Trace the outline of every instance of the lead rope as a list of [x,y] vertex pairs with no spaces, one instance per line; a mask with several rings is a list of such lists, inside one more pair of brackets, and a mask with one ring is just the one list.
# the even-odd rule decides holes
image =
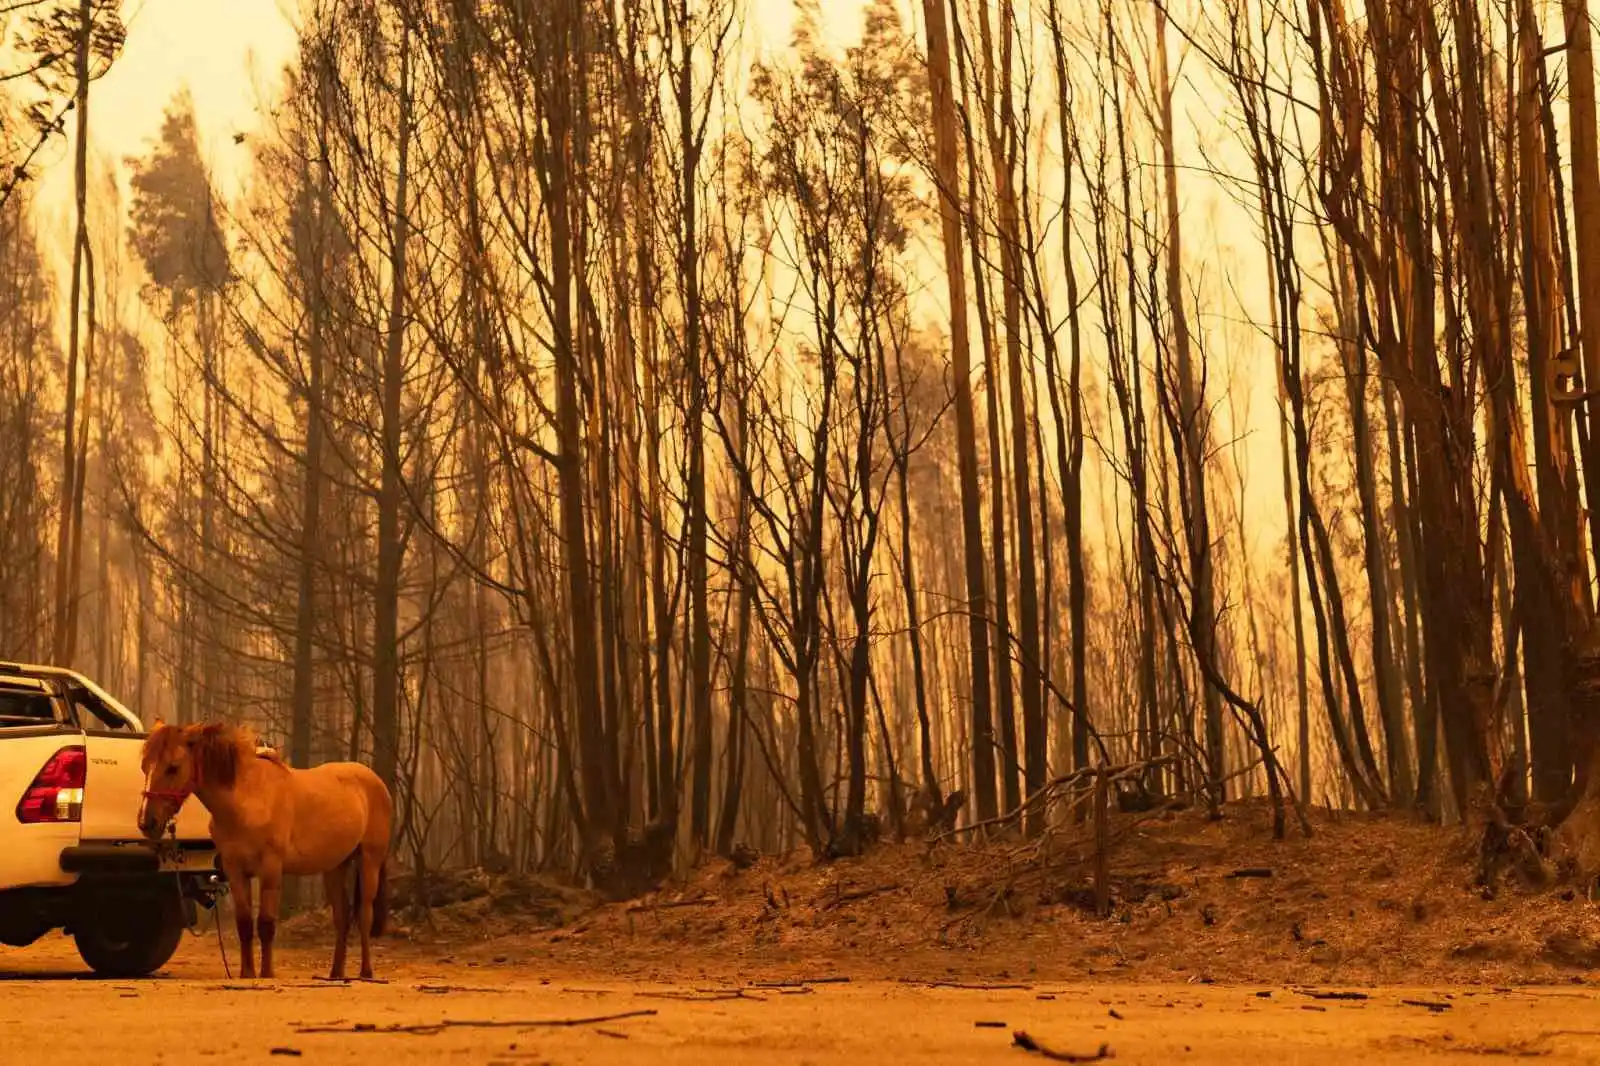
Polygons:
[[[227,978],[232,979],[231,967],[228,960],[222,930],[219,897],[210,908],[217,933],[219,951]],[[181,873],[174,871],[174,885],[179,899],[180,915],[184,910],[185,897],[183,891]],[[197,937],[204,935],[197,931],[199,918],[197,907],[196,921],[192,923],[185,923],[187,932]]]
[[219,950],[228,980],[232,979],[231,969],[226,952],[222,930],[219,901],[213,908],[213,919],[217,934]]
[[[234,980],[234,969],[227,961],[227,941],[222,940],[222,902],[220,894],[211,904],[211,924],[216,925],[216,950],[222,957],[222,973],[226,973],[228,981]],[[178,913],[184,912],[184,876],[173,870],[173,886],[178,892]],[[170,832],[174,845],[178,840],[178,818],[174,815],[173,820],[166,824],[166,831]],[[195,932],[195,925],[189,925],[189,932],[196,936],[203,935]],[[195,924],[201,921],[197,909],[195,916]]]
[[[232,980],[231,966],[228,960],[222,929],[219,899],[214,900],[211,908],[218,941],[219,952],[227,979]],[[180,915],[183,911],[184,898],[181,873],[174,871],[174,885],[179,897]],[[167,830],[176,845],[176,816],[168,823]],[[203,935],[196,932],[199,917],[197,912],[195,925],[186,923],[187,930],[193,935],[198,936]],[[146,797],[152,794],[147,791]]]

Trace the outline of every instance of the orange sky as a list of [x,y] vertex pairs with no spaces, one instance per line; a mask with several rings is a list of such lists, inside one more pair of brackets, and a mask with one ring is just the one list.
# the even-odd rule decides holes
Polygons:
[[[238,180],[249,153],[233,145],[233,133],[252,129],[258,123],[260,103],[272,97],[278,75],[294,48],[293,19],[298,0],[124,0],[123,12],[128,25],[127,45],[110,73],[96,85],[91,114],[95,150],[111,160],[143,153],[160,128],[163,111],[176,92],[187,83],[194,95],[208,159],[225,188]],[[744,0],[751,12],[750,27],[765,42],[780,43],[787,39],[791,0]],[[50,151],[47,184],[59,196],[70,179],[70,142],[59,138]],[[858,0],[821,0],[824,12],[844,14],[845,32],[858,26]]]
[[[123,0],[128,42],[112,71],[95,86],[91,115],[93,149],[103,159],[117,160],[147,152],[171,97],[186,84],[194,95],[205,154],[224,196],[236,194],[250,158],[248,147],[234,144],[234,133],[251,131],[260,123],[262,106],[275,95],[278,76],[294,48],[293,14],[300,0]],[[1281,533],[1281,501],[1276,484],[1276,437],[1271,358],[1239,318],[1265,318],[1264,298],[1251,287],[1217,303],[1223,273],[1258,273],[1251,217],[1220,200],[1211,184],[1186,172],[1180,176],[1186,217],[1194,228],[1185,254],[1212,290],[1211,313],[1197,315],[1196,327],[1209,334],[1218,359],[1210,384],[1211,399],[1221,407],[1218,431],[1226,440],[1230,389],[1239,393],[1241,431],[1252,430],[1246,450],[1257,475],[1248,482],[1252,506],[1272,516],[1264,526],[1252,523],[1252,555]],[[71,140],[62,137],[50,147],[41,207],[45,235],[58,234],[63,263],[70,233]],[[792,0],[741,0],[747,14],[746,54],[785,47],[792,22]],[[1192,83],[1178,90],[1189,97],[1179,105],[1180,156],[1193,156],[1196,140],[1231,140],[1212,129],[1213,104]],[[819,0],[831,36],[850,41],[859,33],[862,0]],[[914,0],[902,0],[906,9],[919,8]],[[1174,37],[1174,55],[1183,50]],[[912,24],[921,27],[919,9]]]
[[143,152],[158,131],[165,106],[185,83],[193,93],[210,161],[224,182],[235,181],[248,154],[232,145],[232,132],[256,125],[260,101],[268,97],[279,71],[292,52],[295,36],[284,10],[292,0],[126,0],[123,11],[128,23],[127,45],[111,71],[95,86],[91,114],[95,147],[114,160]]

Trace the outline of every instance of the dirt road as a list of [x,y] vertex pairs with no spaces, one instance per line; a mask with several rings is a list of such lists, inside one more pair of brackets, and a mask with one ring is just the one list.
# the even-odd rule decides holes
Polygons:
[[384,952],[379,970],[389,983],[334,985],[310,979],[327,963],[323,952],[285,951],[276,982],[251,984],[220,978],[215,940],[189,940],[163,977],[129,982],[86,980],[68,941],[55,937],[26,951],[0,950],[0,1062],[62,1061],[101,1066],[227,1062],[566,1064],[895,1064],[1041,1063],[1048,1060],[1012,1045],[1019,1031],[1050,1050],[1084,1057],[1106,1044],[1118,1063],[1286,1064],[1301,1063],[1463,1061],[1463,1056],[1537,1057],[1546,1062],[1600,1062],[1600,995],[1586,988],[1366,989],[1366,999],[1315,998],[1303,989],[1186,985],[1032,985],[1012,987],[935,987],[876,981],[769,987],[740,984],[645,984],[566,974],[545,977],[514,965],[491,967]]

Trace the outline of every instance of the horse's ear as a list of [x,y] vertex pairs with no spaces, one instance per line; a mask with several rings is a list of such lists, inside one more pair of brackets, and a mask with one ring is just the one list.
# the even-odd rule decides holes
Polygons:
[[163,720],[158,718],[146,737],[141,749],[141,769],[147,772],[158,755],[163,753],[168,742],[168,727]]
[[237,778],[239,746],[232,730],[221,722],[190,727],[188,737],[191,756],[194,761],[194,784],[229,788],[233,786]]

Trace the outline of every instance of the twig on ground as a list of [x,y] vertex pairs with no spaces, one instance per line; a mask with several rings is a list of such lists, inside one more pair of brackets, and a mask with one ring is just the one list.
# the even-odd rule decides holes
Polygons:
[[1266,867],[1245,867],[1233,871],[1227,875],[1229,879],[1260,878],[1270,878],[1274,876],[1273,869]]
[[1401,1003],[1408,1006],[1422,1007],[1434,1013],[1440,1013],[1452,1008],[1451,1003],[1421,1000],[1403,999]]
[[1295,994],[1306,996],[1310,998],[1321,1000],[1354,1001],[1362,1001],[1367,1000],[1371,997],[1366,993],[1350,991],[1325,991],[1302,989],[1294,989]]
[[758,989],[779,989],[800,988],[813,985],[828,984],[845,984],[851,981],[850,976],[825,976],[813,978],[803,978],[779,981],[761,982],[752,982],[751,987]]
[[299,1034],[338,1033],[342,1034],[361,1033],[400,1033],[414,1035],[435,1035],[449,1028],[522,1029],[549,1027],[573,1027],[599,1024],[631,1018],[658,1015],[655,1009],[643,1009],[608,1015],[574,1018],[530,1020],[461,1020],[447,1019],[433,1024],[398,1024],[380,1027],[370,1023],[299,1027],[294,1031]]
[[734,989],[700,989],[688,991],[639,992],[635,994],[642,998],[654,998],[694,1002],[710,1002],[742,999],[765,1002],[767,997],[752,994],[741,988]]
[[691,899],[661,902],[657,903],[636,903],[629,906],[626,912],[631,914],[651,911],[675,909],[699,906],[708,906],[715,905],[721,902],[719,898],[714,896],[702,896]]
[[900,978],[900,983],[922,985],[929,988],[940,988],[962,990],[980,990],[984,991],[1001,990],[1030,990],[1034,987],[1030,984],[1010,983],[974,983],[940,980],[929,981],[906,978]]
[[1054,1050],[1040,1044],[1024,1031],[1013,1031],[1013,1046],[1038,1055],[1048,1060],[1072,1063],[1091,1063],[1115,1058],[1109,1044],[1102,1044],[1093,1054],[1078,1054]]
[[899,890],[903,887],[898,883],[894,883],[861,889],[854,889],[847,891],[837,891],[822,904],[822,909],[826,910],[835,908],[845,903],[856,901]]

